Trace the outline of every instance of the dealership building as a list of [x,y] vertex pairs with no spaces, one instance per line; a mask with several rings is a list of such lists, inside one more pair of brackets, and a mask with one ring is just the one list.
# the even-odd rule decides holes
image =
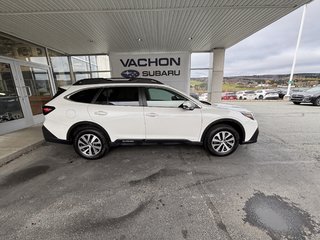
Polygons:
[[[138,77],[154,78],[185,92],[190,94],[190,76],[193,71],[203,71],[208,76],[207,89],[209,101],[219,101],[221,96],[224,68],[225,50],[263,28],[309,2],[311,0],[274,0],[270,1],[254,0],[239,1],[231,0],[212,1],[208,0],[190,0],[186,1],[174,0],[79,0],[75,1],[63,0],[27,0],[1,1],[0,18],[1,22],[0,29],[0,134],[6,133],[38,124],[43,121],[42,105],[49,101],[59,86],[69,85],[83,78]],[[205,60],[204,65],[197,65],[192,62],[192,53],[202,53]]]

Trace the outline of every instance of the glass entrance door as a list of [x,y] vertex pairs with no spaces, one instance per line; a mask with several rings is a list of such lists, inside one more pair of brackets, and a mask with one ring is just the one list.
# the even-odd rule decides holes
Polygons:
[[25,102],[26,100],[23,92],[21,86],[21,82],[19,82],[17,75],[16,67],[13,61],[5,60],[0,58],[0,134],[12,131],[25,127],[32,125],[32,122],[28,113],[27,108]]
[[50,100],[52,96],[52,88],[47,67],[37,66],[30,66],[19,64],[20,72],[21,74],[21,78],[23,82],[23,88],[25,88],[28,98],[28,102],[30,106],[31,113],[33,117],[35,123],[42,122],[44,118],[42,114],[42,106]]
[[50,81],[49,68],[45,65],[14,60],[10,60],[5,58],[0,58],[0,135],[6,133],[31,126],[35,124],[40,123],[44,120],[42,113],[42,106],[51,99],[53,93],[52,88],[53,90],[52,82]]

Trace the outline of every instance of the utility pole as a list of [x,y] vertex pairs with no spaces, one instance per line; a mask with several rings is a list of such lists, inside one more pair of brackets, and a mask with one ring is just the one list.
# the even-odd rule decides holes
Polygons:
[[290,77],[289,79],[287,92],[285,96],[284,97],[285,100],[289,100],[290,98],[290,94],[291,86],[293,82],[293,76],[296,63],[296,60],[299,47],[301,39],[303,28],[306,13],[307,5],[308,4],[305,4],[303,10],[303,12],[301,20],[299,32],[297,42],[292,65]]

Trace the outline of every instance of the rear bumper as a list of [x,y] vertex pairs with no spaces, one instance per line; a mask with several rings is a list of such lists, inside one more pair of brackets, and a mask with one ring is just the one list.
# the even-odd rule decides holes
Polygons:
[[249,144],[256,143],[258,139],[259,133],[259,128],[257,128],[255,132],[249,141],[244,142],[241,144]]
[[71,142],[67,140],[63,140],[58,138],[52,133],[44,126],[42,126],[42,130],[44,138],[47,142],[61,143],[64,144],[71,144]]

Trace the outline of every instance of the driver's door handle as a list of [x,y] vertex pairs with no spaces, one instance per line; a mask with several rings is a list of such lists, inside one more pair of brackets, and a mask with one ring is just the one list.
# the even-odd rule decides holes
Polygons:
[[151,117],[155,117],[160,116],[156,113],[146,113],[146,116]]

